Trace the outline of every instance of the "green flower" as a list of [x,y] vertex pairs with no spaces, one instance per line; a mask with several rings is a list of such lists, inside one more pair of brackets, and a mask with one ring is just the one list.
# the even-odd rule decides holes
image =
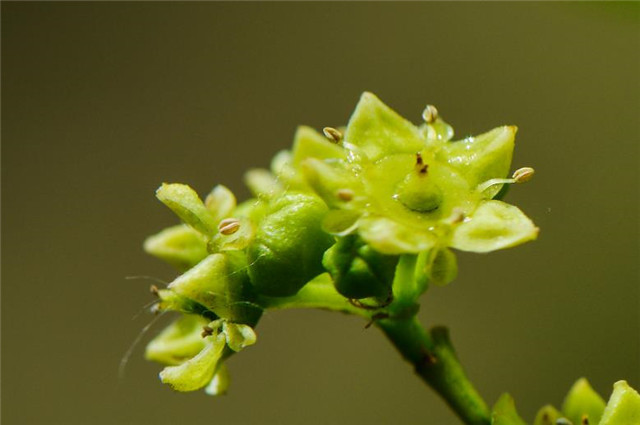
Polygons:
[[340,145],[332,145],[335,154],[329,157],[327,150],[321,158],[306,144],[299,143],[293,154],[293,166],[301,170],[306,182],[333,210],[324,223],[328,232],[340,236],[356,232],[368,244],[380,253],[392,255],[415,254],[435,248],[442,249],[450,247],[465,251],[486,252],[513,246],[536,238],[538,229],[518,208],[493,198],[499,193],[503,185],[525,180],[532,173],[532,169],[522,169],[511,179],[506,178],[510,167],[516,127],[504,126],[478,136],[452,142],[453,129],[436,116],[435,108],[429,106],[425,113],[426,123],[418,127],[405,120],[370,93],[364,93],[350,120]]
[[[377,315],[400,316],[416,313],[416,300],[429,284],[446,284],[455,278],[457,268],[452,248],[480,253],[513,246],[535,238],[538,230],[519,209],[496,199],[504,184],[525,181],[533,171],[523,168],[507,179],[514,143],[515,127],[502,127],[474,138],[452,141],[453,129],[438,117],[435,108],[428,106],[423,115],[425,123],[418,127],[400,117],[371,94],[365,92],[345,129],[324,128],[323,135],[306,126],[297,129],[292,150],[276,154],[269,169],[251,169],[244,179],[255,197],[238,205],[232,191],[219,184],[203,201],[191,187],[181,184],[164,184],[155,192],[158,198],[183,221],[145,240],[144,250],[168,262],[183,273],[165,288],[153,290],[159,299],[154,310],[179,312],[181,316],[147,346],[147,358],[167,365],[160,378],[177,390],[189,391],[207,386],[209,392],[221,392],[229,378],[222,365],[225,357],[256,340],[253,331],[264,309],[290,305],[328,307],[373,318],[371,311],[389,307]],[[373,297],[374,305],[353,301]]]
[[[624,381],[619,381],[614,384],[614,389],[607,404],[600,395],[596,393],[585,378],[580,378],[572,387],[566,396],[561,411],[549,404],[539,410],[533,422],[534,425],[631,425],[640,424],[640,395]],[[513,399],[507,394],[503,394],[493,408],[491,425],[526,425],[525,421],[517,414]]]

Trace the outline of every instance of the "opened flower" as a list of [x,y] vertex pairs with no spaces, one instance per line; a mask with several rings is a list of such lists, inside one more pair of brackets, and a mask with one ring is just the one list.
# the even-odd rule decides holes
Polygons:
[[[325,128],[322,135],[309,127],[300,127],[295,136],[293,148],[276,154],[269,170],[255,169],[248,172],[245,180],[255,196],[239,205],[230,190],[220,184],[203,200],[189,187],[182,184],[163,184],[155,195],[184,222],[164,230],[146,240],[144,249],[184,272],[165,288],[152,288],[158,299],[153,310],[178,312],[180,316],[147,346],[146,357],[166,365],[159,378],[177,391],[190,391],[202,388],[213,395],[224,392],[228,383],[224,359],[257,341],[254,330],[264,310],[277,308],[316,307],[358,314],[389,333],[416,332],[414,344],[424,344],[425,334],[416,331],[417,300],[430,284],[446,284],[455,278],[457,267],[452,248],[465,251],[486,252],[509,247],[534,239],[539,231],[519,209],[499,200],[505,185],[527,181],[534,171],[527,167],[518,170],[508,179],[516,129],[507,125],[478,136],[452,141],[453,129],[440,118],[432,105],[424,109],[424,124],[415,126],[398,115],[370,93],[364,93],[346,128]],[[446,369],[456,360],[448,348],[438,351],[435,346],[418,349],[418,353],[441,358],[438,372],[444,380],[466,380],[460,368]],[[489,411],[481,400],[474,400],[468,415],[485,417]]]

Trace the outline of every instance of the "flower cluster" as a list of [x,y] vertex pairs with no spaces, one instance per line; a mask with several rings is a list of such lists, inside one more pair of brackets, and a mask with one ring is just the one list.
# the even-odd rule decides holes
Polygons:
[[156,197],[176,213],[183,223],[151,236],[145,243],[146,251],[166,261],[184,273],[165,288],[154,290],[159,299],[155,310],[180,312],[181,316],[147,346],[147,358],[168,365],[160,375],[162,381],[183,392],[205,387],[210,394],[223,392],[229,379],[223,364],[228,356],[255,342],[254,328],[265,309],[285,305],[302,305],[356,311],[369,318],[415,313],[417,299],[430,284],[443,285],[455,278],[457,268],[454,250],[485,252],[511,247],[536,238],[539,229],[516,207],[499,200],[509,184],[528,181],[534,170],[525,166],[509,176],[516,128],[506,125],[475,137],[453,140],[453,129],[439,117],[435,107],[428,105],[423,114],[424,122],[418,127],[401,117],[369,92],[363,94],[346,128],[325,128],[322,134],[307,127],[297,129],[292,149],[279,152],[268,169],[249,170],[245,179],[254,197],[240,204],[225,186],[217,186],[203,201],[190,187],[179,184],[163,184]]

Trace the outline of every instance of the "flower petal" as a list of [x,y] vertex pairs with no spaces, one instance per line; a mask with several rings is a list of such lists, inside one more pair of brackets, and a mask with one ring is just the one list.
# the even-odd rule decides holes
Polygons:
[[513,399],[510,395],[505,393],[499,399],[495,404],[492,411],[491,422],[492,425],[527,425],[518,414],[516,410],[515,404]]
[[527,216],[516,207],[500,201],[492,200],[482,202],[473,214],[454,230],[452,240],[450,245],[459,250],[475,252],[487,252],[510,247],[535,239],[539,230]]
[[233,193],[225,185],[217,185],[205,199],[205,207],[215,216],[216,223],[229,216],[236,206],[236,199]]
[[574,424],[581,424],[583,416],[586,416],[590,424],[597,424],[599,423],[605,407],[605,403],[601,396],[596,393],[584,377],[575,382],[566,397],[563,403],[562,410],[563,414]]
[[258,168],[249,170],[245,173],[244,178],[245,182],[251,191],[253,195],[259,198],[270,199],[282,193],[284,189],[278,180],[269,170]]
[[294,137],[293,152],[293,163],[294,167],[298,167],[303,160],[307,158],[327,159],[331,158],[342,159],[346,159],[347,153],[340,145],[331,142],[325,137],[310,127],[304,126],[299,126]]
[[[437,155],[438,160],[448,163],[459,171],[467,180],[470,186],[474,187],[483,182],[493,178],[503,178],[507,176],[510,168],[514,146],[515,134],[518,129],[514,126],[502,126],[481,135],[443,144]],[[502,185],[496,185],[488,189],[490,198],[498,193]]]
[[253,329],[248,325],[225,322],[223,324],[223,332],[226,337],[227,344],[233,351],[237,352],[248,346],[255,344],[257,338]]
[[218,366],[217,370],[211,381],[205,389],[205,393],[209,395],[214,396],[226,394],[230,383],[230,378],[229,374],[228,369],[224,363],[223,363]]
[[195,356],[189,360],[177,366],[169,366],[159,373],[162,382],[168,384],[173,390],[184,392],[197,390],[204,387],[209,384],[214,376],[219,361],[222,355],[226,342],[225,336],[221,334],[206,337],[206,346]]
[[148,344],[145,351],[145,355],[146,359],[162,363],[168,365],[177,365],[198,354],[205,347],[205,342],[201,335],[202,330],[208,321],[200,316],[194,315],[183,315],[167,327]]
[[614,383],[614,390],[602,415],[600,425],[640,424],[640,395],[623,380]]
[[406,253],[418,253],[430,249],[436,244],[437,240],[436,236],[427,231],[422,231],[413,227],[409,227],[384,217],[365,217],[358,220],[358,231],[361,237],[374,249],[382,254],[395,255]]
[[167,228],[158,233],[147,238],[144,243],[144,250],[148,253],[165,261],[181,271],[185,271],[192,267],[208,255],[206,240],[201,234],[187,225],[183,224]]
[[349,121],[344,138],[345,143],[361,149],[372,162],[388,154],[407,153],[414,153],[424,148],[425,144],[422,134],[418,128],[391,109],[371,93],[365,92],[361,97],[359,102]]
[[213,236],[217,231],[217,222],[215,217],[205,206],[195,191],[187,185],[174,183],[170,184],[164,183],[156,192],[157,198],[167,206],[184,222],[205,236]]

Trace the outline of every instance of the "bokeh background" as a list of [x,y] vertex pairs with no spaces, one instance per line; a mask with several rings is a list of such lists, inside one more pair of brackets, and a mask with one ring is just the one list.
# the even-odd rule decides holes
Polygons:
[[144,237],[176,220],[152,195],[162,181],[187,182],[203,194],[221,182],[246,198],[241,178],[246,168],[267,165],[272,153],[289,146],[296,125],[337,126],[345,123],[361,92],[368,89],[415,123],[426,103],[434,103],[462,137],[508,123],[520,126],[513,168],[533,165],[538,172],[533,182],[513,188],[509,196],[543,229],[538,242],[489,255],[460,254],[460,277],[449,287],[430,290],[419,315],[425,324],[447,324],[470,376],[491,404],[504,391],[512,392],[522,415],[531,420],[537,408],[548,401],[557,405],[574,380],[585,375],[606,398],[614,381],[625,378],[637,388],[640,384],[638,177],[640,44],[638,3],[349,3],[2,3],[2,423],[8,425],[48,424],[454,424],[459,423],[432,391],[425,387],[376,329],[365,330],[361,320],[321,311],[290,311],[267,314],[258,327],[259,343],[231,360],[231,394],[216,400],[199,393],[175,394],[156,379],[160,367],[142,360],[143,346],[162,326],[156,322],[134,347],[123,377],[118,377],[118,364],[152,317],[142,308],[153,299],[147,290],[152,281],[139,275],[170,282],[176,274],[170,268],[141,252]]

